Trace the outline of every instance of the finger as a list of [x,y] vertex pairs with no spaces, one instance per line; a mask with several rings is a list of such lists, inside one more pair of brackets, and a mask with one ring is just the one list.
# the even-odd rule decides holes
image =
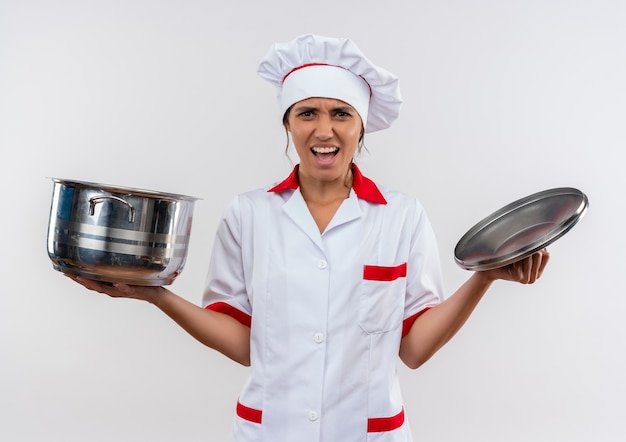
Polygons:
[[549,258],[549,254],[546,249],[543,249],[532,255],[533,262],[533,266],[531,271],[529,283],[533,283],[537,281],[541,276],[548,262]]
[[135,288],[132,286],[126,284],[120,283],[114,283],[113,286],[122,293],[125,295],[123,296],[129,296],[135,293]]
[[542,257],[541,252],[537,252],[530,256],[531,266],[528,276],[528,280],[527,280],[529,284],[533,284],[538,279],[539,275],[539,271],[541,267]]
[[538,275],[537,278],[541,277],[542,273],[543,275],[544,270],[548,263],[550,259],[550,255],[546,248],[541,251],[542,257],[541,264],[538,271]]
[[74,275],[74,276],[69,277],[84,287],[90,290],[100,293],[106,294],[112,297],[116,297],[123,296],[119,289],[112,284],[105,282],[95,280]]
[[63,275],[67,277],[70,279],[86,288],[91,290],[92,289],[91,285],[92,285],[89,279],[83,278],[76,275],[66,274]]
[[514,265],[516,269],[515,277],[514,281],[524,284],[530,284],[534,282],[536,270],[539,268],[539,263],[536,254],[533,254],[515,263]]
[[509,270],[510,280],[516,282],[524,283],[525,274],[525,270],[527,263],[527,258],[520,261],[514,263],[509,266]]

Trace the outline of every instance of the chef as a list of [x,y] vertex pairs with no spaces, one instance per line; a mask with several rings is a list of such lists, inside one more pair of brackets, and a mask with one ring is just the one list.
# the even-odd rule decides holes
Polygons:
[[286,43],[274,44],[260,64],[258,73],[277,88],[283,124],[300,160],[288,177],[267,187],[239,195],[231,202],[218,228],[202,306],[195,306],[163,287],[109,286],[70,275],[84,286],[113,296],[132,297],[152,302],[201,342],[250,368],[250,376],[239,397],[234,411],[233,440],[237,442],[412,441],[396,371],[398,356],[410,369],[420,367],[459,330],[493,282],[500,279],[533,284],[542,273],[550,257],[545,249],[507,267],[474,273],[451,297],[444,296],[437,243],[425,211],[416,198],[388,188],[365,177],[353,161],[366,133],[388,128],[399,115],[401,99],[397,77],[372,63],[351,40],[307,34]]
[[[488,284],[486,277],[473,279],[454,307],[440,306],[444,298],[436,239],[423,208],[416,199],[381,186],[363,176],[353,159],[364,133],[388,128],[399,114],[401,100],[397,77],[370,62],[351,40],[305,35],[290,42],[274,45],[259,66],[259,74],[276,86],[284,124],[301,161],[285,180],[274,186],[240,195],[230,206],[218,234],[204,302],[208,309],[229,313],[251,327],[251,377],[240,395],[236,412],[235,429],[236,441],[411,441],[396,372],[398,354],[413,368],[421,364],[456,331]],[[413,325],[422,313],[425,331]]]

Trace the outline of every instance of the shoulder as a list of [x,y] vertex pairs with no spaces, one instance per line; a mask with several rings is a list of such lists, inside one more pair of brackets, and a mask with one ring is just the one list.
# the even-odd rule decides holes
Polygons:
[[389,187],[383,184],[376,184],[387,202],[387,206],[395,208],[406,208],[412,211],[424,211],[424,208],[419,199],[415,196],[400,190]]
[[279,202],[289,198],[290,195],[293,194],[293,190],[286,190],[279,192],[273,192],[269,190],[276,184],[271,184],[264,187],[249,190],[238,194],[233,197],[230,202],[227,209],[227,213],[232,212],[239,214],[243,212],[249,212],[268,208],[274,202]]
[[381,210],[386,218],[394,219],[396,223],[400,223],[408,227],[414,231],[419,231],[423,228],[431,228],[429,219],[426,211],[420,200],[417,197],[406,192],[377,183],[379,189],[388,204],[378,205],[379,209],[372,210]]

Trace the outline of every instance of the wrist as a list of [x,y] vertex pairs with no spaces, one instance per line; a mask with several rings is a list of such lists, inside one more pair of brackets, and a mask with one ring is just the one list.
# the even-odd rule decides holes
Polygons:
[[490,287],[493,282],[497,279],[491,271],[476,271],[472,277],[478,284],[482,286],[486,289]]
[[143,299],[156,307],[161,308],[163,301],[167,294],[168,290],[162,287],[158,287],[153,290],[150,290],[149,294]]

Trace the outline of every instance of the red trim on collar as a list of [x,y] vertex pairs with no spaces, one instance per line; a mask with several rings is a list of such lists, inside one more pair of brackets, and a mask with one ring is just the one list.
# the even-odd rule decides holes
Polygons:
[[353,162],[352,166],[353,176],[353,183],[352,185],[355,192],[358,197],[367,201],[379,204],[387,204],[387,202],[375,183],[367,177],[363,176],[358,167]]
[[[375,183],[367,177],[363,176],[356,164],[352,163],[353,179],[352,186],[357,197],[376,204],[387,204],[387,202]],[[289,189],[295,190],[299,188],[298,175],[298,171],[299,165],[296,165],[290,174],[285,180],[268,190],[268,192],[280,192]]]
[[298,171],[299,165],[296,165],[288,177],[283,181],[267,191],[270,192],[280,192],[289,189],[295,190],[299,188],[298,175]]

